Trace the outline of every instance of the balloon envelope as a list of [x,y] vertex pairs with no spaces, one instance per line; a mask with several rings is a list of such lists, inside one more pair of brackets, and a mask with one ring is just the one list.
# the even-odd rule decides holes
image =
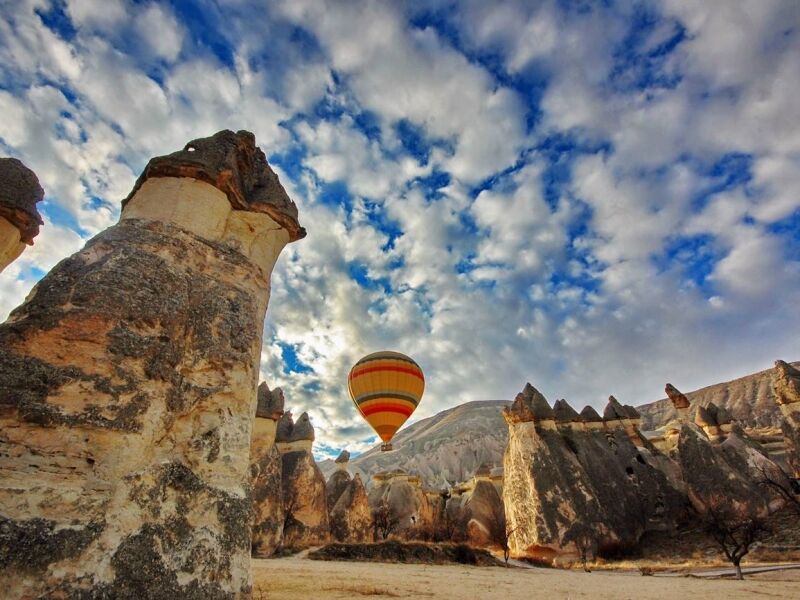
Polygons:
[[390,351],[382,351],[365,356],[354,365],[349,374],[348,381],[349,392],[354,403],[361,414],[377,433],[384,443],[388,444],[397,431],[414,411],[419,403],[424,391],[424,375],[418,364],[406,355]]

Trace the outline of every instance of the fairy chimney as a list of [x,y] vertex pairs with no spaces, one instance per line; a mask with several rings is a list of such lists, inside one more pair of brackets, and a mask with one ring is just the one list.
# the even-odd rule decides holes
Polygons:
[[44,193],[35,174],[16,158],[0,158],[0,273],[22,253],[27,245],[32,245],[34,238],[38,233],[43,221],[35,205],[43,199]]

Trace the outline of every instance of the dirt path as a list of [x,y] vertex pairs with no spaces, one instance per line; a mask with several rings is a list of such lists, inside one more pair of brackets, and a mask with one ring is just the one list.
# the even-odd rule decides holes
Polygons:
[[727,600],[762,598],[797,598],[798,580],[785,576],[779,580],[768,579],[771,573],[760,574],[758,580],[743,581],[712,579],[643,577],[636,573],[584,572],[543,569],[422,565],[314,561],[295,557],[253,561],[254,600],[294,600],[311,597],[317,600],[371,598],[433,598],[437,600],[463,600],[467,598],[509,600],[530,600],[536,598],[662,600],[666,598],[685,598],[717,600],[722,596]]

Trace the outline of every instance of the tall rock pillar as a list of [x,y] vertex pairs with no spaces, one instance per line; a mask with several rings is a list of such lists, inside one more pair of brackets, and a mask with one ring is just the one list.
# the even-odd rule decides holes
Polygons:
[[0,158],[0,273],[23,252],[27,245],[33,245],[33,238],[39,233],[39,227],[43,222],[36,208],[36,204],[43,199],[44,193],[35,174],[16,158]]
[[253,514],[252,551],[253,557],[269,557],[281,543],[284,521],[282,483],[282,463],[281,454],[275,444],[277,421],[282,417],[284,410],[284,397],[281,388],[270,391],[265,382],[259,385],[256,415],[251,444],[251,468],[253,479]]
[[273,265],[285,244],[303,237],[296,210],[249,132],[225,131],[190,142],[183,150],[150,161],[123,205],[120,222],[89,241],[84,249],[55,266],[0,328],[0,584],[6,597],[167,598],[239,598],[250,596],[251,496],[249,458],[263,326]]
[[800,478],[800,370],[781,360],[776,360],[775,365],[775,371],[773,377],[773,388],[777,402],[784,419],[782,427],[787,451],[787,461],[793,473],[793,478]]

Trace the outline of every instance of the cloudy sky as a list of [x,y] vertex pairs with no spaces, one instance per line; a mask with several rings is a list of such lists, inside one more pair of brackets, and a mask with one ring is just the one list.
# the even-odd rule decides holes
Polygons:
[[308,410],[317,429],[318,454],[366,448],[373,439],[346,397],[346,373],[361,354],[391,348],[412,355],[426,372],[428,388],[415,419],[469,400],[512,398],[529,380],[550,398],[601,407],[610,393],[633,405],[662,397],[666,380],[686,391],[769,367],[775,358],[800,359],[800,3],[795,0],[607,2],[358,2],[212,0],[159,2],[114,0],[13,0],[0,3],[0,153],[20,158],[37,173],[46,192],[44,227],[34,246],[0,276],[0,319],[16,306],[45,272],[119,217],[119,205],[149,157],[180,149],[189,140],[224,128],[252,130],[300,211],[308,237],[285,250],[275,271],[262,353],[262,378],[284,388],[292,412]]

